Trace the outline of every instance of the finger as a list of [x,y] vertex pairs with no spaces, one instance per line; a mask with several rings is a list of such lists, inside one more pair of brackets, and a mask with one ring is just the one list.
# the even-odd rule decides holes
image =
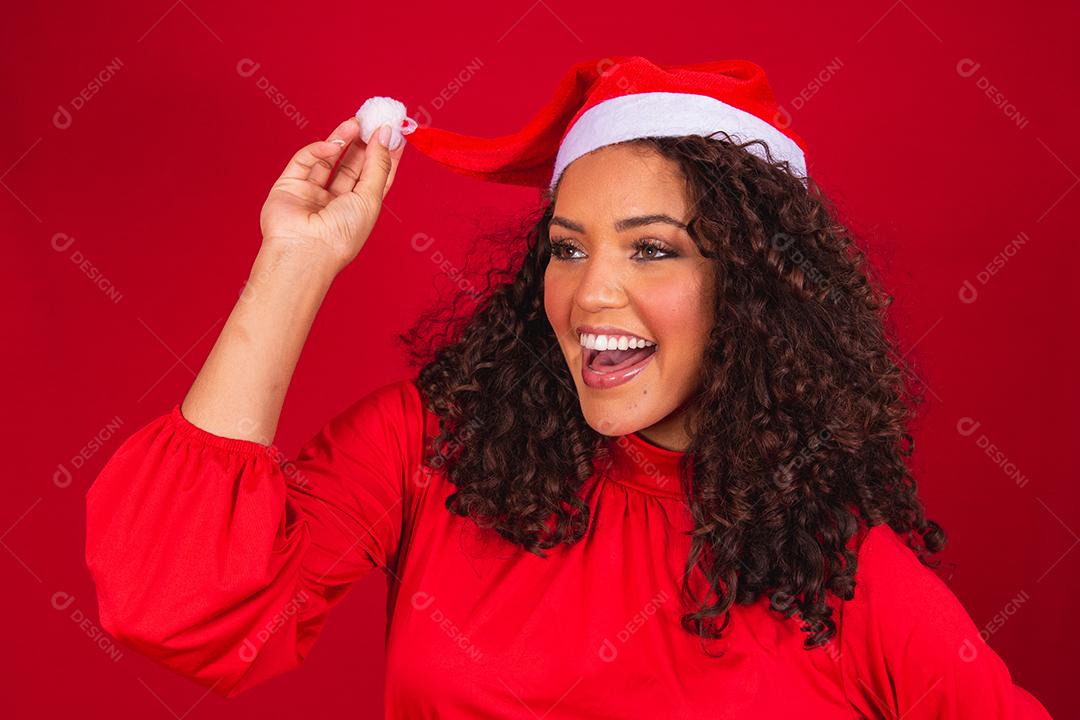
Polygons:
[[330,157],[324,158],[326,162],[318,162],[312,167],[307,179],[321,187],[325,187],[332,174],[334,165],[350,142],[359,135],[360,128],[358,120],[354,117],[350,117],[339,125],[328,137],[325,143],[333,146],[333,151]]
[[[346,151],[328,188],[334,196],[352,191],[361,175],[365,159],[366,147],[358,138]],[[403,142],[398,148],[390,152],[391,167],[383,193],[384,197],[388,191],[396,174],[399,161],[403,154],[407,143]],[[377,143],[377,138],[372,140]]]
[[364,162],[365,146],[358,137],[346,150],[327,189],[335,196],[352,190],[360,176]]
[[[329,142],[336,137],[347,142],[359,132],[359,123],[350,117],[350,120],[342,123],[331,135],[329,139],[312,143],[300,149],[291,159],[282,173],[279,179],[292,179],[307,180],[314,168],[324,162],[328,162],[331,169],[343,145]],[[344,135],[334,135],[344,130]],[[350,125],[355,126],[355,130],[351,130]]]
[[379,204],[384,196],[387,182],[392,166],[392,161],[389,150],[378,141],[378,134],[373,134],[365,148],[363,165],[360,178],[352,189],[353,192],[366,197]]

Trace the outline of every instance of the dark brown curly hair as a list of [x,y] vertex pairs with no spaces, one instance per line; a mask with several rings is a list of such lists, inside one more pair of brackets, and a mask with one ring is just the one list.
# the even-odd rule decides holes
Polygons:
[[[836,633],[827,590],[847,601],[853,597],[857,557],[847,543],[860,530],[885,522],[902,535],[923,563],[946,544],[942,527],[926,518],[907,464],[915,445],[907,429],[923,398],[917,393],[918,375],[898,354],[885,310],[892,302],[833,204],[812,179],[799,180],[785,162],[774,162],[766,144],[761,158],[722,132],[717,135],[635,139],[627,142],[675,161],[688,181],[692,214],[690,234],[702,255],[716,261],[715,326],[708,335],[700,391],[688,404],[691,442],[681,466],[681,482],[695,527],[683,577],[684,629],[705,639],[722,637],[733,603],[751,604],[768,591],[771,608],[788,617],[799,611],[807,649],[825,644]],[[408,345],[425,405],[441,419],[428,462],[444,471],[457,490],[445,501],[448,509],[544,558],[543,549],[580,541],[590,522],[588,507],[577,493],[591,476],[605,437],[586,424],[569,368],[543,307],[544,277],[551,250],[547,231],[557,189],[543,193],[541,205],[517,228],[501,236],[499,261],[486,252],[486,289],[458,292],[452,302],[428,313],[399,339]],[[703,572],[709,590],[704,598],[694,597],[688,580],[695,565]],[[445,329],[438,338],[419,329],[436,322]],[[476,303],[460,316],[459,301]]]

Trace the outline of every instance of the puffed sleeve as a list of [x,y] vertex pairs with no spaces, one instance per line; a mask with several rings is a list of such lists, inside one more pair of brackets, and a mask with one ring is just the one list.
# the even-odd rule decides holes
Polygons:
[[902,717],[906,720],[976,718],[983,720],[1049,720],[1049,713],[1034,696],[1013,682],[1006,664],[981,637],[979,630],[957,597],[933,570],[924,565],[896,532],[886,524],[870,528],[858,552],[855,598],[842,604],[839,660],[846,692],[853,705],[868,717]]
[[316,640],[330,611],[355,581],[377,567],[392,573],[404,521],[403,507],[422,441],[423,416],[418,391],[411,380],[398,380],[370,392],[327,423],[291,460],[274,446],[213,435],[183,418],[179,405],[130,436],[111,457],[86,494],[86,562],[95,582],[102,628],[141,653],[228,698],[300,664]]

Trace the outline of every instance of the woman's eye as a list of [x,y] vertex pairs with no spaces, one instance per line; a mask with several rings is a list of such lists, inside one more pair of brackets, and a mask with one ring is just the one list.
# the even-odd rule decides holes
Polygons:
[[551,249],[551,256],[559,260],[570,260],[575,258],[570,257],[566,257],[561,254],[564,251],[574,252],[578,249],[566,241],[550,241]]
[[[660,260],[678,256],[676,252],[668,249],[659,243],[648,239],[643,239],[635,242],[632,247],[637,251],[634,258],[643,261]],[[580,250],[567,240],[549,240],[552,258],[562,261],[570,261],[580,259],[571,255]],[[564,251],[571,254],[563,255]]]
[[[674,257],[676,253],[653,241],[649,240],[639,240],[634,246],[645,260],[654,260],[665,259],[669,257]],[[664,253],[660,256],[656,253]]]

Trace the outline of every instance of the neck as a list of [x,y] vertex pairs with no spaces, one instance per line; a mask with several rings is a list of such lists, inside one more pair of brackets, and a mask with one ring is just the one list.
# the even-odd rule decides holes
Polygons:
[[690,396],[674,411],[659,422],[638,431],[639,435],[652,444],[667,450],[682,452],[686,452],[689,448],[691,440],[692,420],[689,405],[694,396]]

